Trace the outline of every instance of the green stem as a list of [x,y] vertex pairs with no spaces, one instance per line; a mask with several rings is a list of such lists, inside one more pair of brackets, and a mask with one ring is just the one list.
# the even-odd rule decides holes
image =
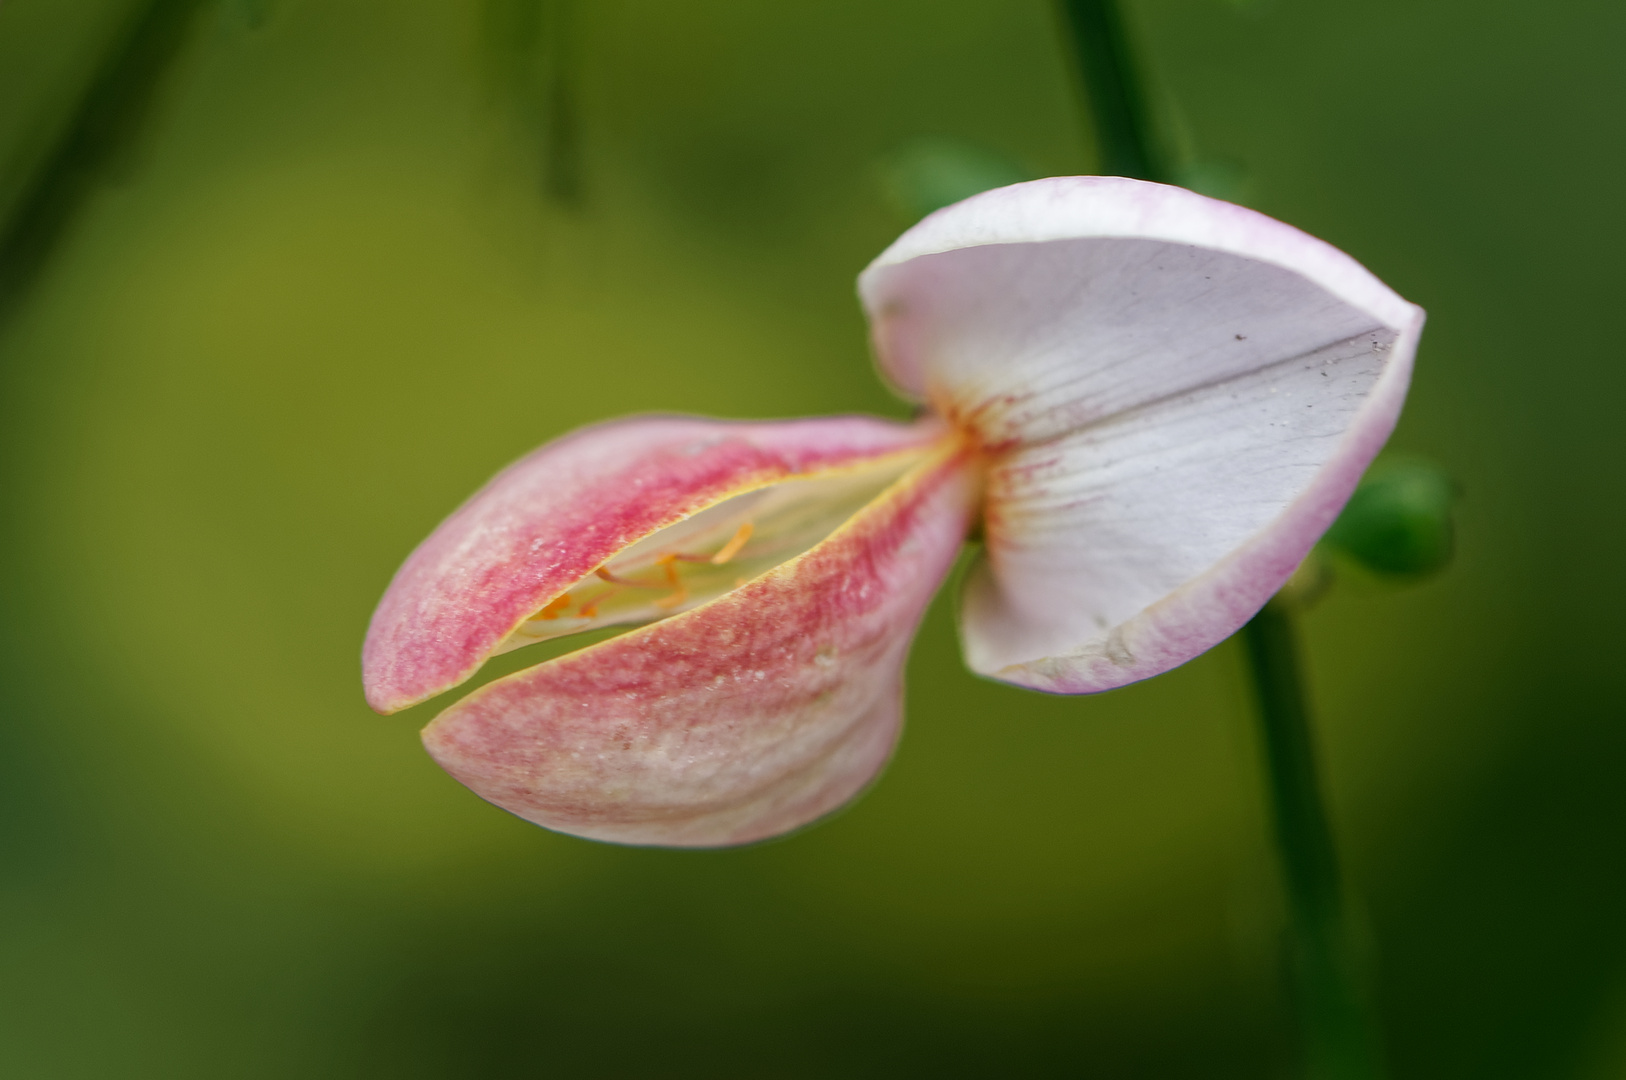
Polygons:
[[499,90],[522,121],[526,135],[539,139],[541,151],[541,187],[546,195],[560,205],[573,207],[582,201],[581,130],[577,97],[577,0],[484,0],[485,44],[490,71]]
[[575,12],[573,0],[553,0],[552,17],[550,21],[551,59],[544,109],[545,138],[547,151],[545,181],[546,190],[558,202],[568,206],[578,204],[582,199],[581,154],[578,104],[576,98],[576,72]]
[[1294,994],[1302,1036],[1306,1075],[1317,1080],[1372,1080],[1382,1075],[1376,1029],[1359,992],[1335,844],[1320,785],[1305,685],[1301,674],[1294,617],[1284,601],[1274,600],[1248,623],[1243,633],[1258,695],[1270,808],[1289,908]]
[[[1359,993],[1335,845],[1319,782],[1306,689],[1300,669],[1293,614],[1284,600],[1270,602],[1242,631],[1258,693],[1270,808],[1288,903],[1292,939],[1293,995],[1301,1031],[1306,1076],[1314,1080],[1376,1080],[1383,1075],[1375,1026]],[[1114,0],[1059,0],[1094,119],[1104,173],[1154,180],[1167,179],[1129,43]]]
[[1086,91],[1087,104],[1092,114],[1101,156],[1100,169],[1103,174],[1166,182],[1168,175],[1152,133],[1146,101],[1122,20],[1113,0],[1060,0],[1064,23]]

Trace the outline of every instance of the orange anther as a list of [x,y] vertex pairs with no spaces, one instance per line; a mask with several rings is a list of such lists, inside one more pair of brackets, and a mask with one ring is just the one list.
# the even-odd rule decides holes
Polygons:
[[571,597],[567,594],[561,594],[541,609],[533,618],[552,621],[556,619],[571,605]]
[[622,590],[617,588],[612,588],[583,606],[579,613],[581,618],[592,619],[596,616],[599,605]]
[[681,556],[673,554],[659,556],[656,561],[664,570],[667,583],[673,590],[671,594],[655,601],[657,607],[668,609],[678,606],[688,598],[688,592],[677,571],[676,563]]
[[709,561],[714,565],[721,565],[725,564],[734,558],[749,540],[753,532],[753,526],[751,522],[747,521],[740,526],[733,536]]

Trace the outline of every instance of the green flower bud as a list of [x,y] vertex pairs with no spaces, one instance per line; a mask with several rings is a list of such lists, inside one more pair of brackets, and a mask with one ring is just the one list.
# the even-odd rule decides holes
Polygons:
[[1377,464],[1364,479],[1325,537],[1325,544],[1372,572],[1392,576],[1421,577],[1438,572],[1450,562],[1454,546],[1452,509],[1457,487],[1443,471],[1429,463],[1416,460],[1396,460]]

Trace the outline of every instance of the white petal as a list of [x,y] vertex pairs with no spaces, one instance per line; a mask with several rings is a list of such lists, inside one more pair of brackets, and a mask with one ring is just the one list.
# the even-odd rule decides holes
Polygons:
[[860,279],[882,367],[899,387],[976,432],[990,451],[986,559],[969,581],[962,621],[968,661],[979,672],[1043,689],[1077,692],[1105,689],[1164,671],[1224,639],[1268,600],[1328,525],[1392,427],[1403,399],[1422,315],[1347,256],[1277,221],[1177,189],[1113,178],[1073,178],[1016,185],[946,208],[900,238]]

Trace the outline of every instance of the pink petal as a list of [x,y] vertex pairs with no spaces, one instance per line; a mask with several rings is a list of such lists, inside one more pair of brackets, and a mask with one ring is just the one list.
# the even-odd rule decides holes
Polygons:
[[1273,595],[1332,520],[1392,428],[1404,398],[1423,314],[1338,250],[1267,217],[1174,188],[1115,178],[1067,178],[1001,188],[936,213],[899,239],[859,279],[883,369],[898,386],[973,432],[988,450],[987,558],[969,580],[961,622],[969,665],[979,672],[1035,688],[1065,692],[1099,691],[1165,671],[1225,639]]
[[916,623],[957,554],[971,510],[976,479],[961,453],[948,452],[917,468],[821,544],[782,566],[701,607],[491,683],[445,711],[424,732],[425,745],[443,768],[484,798],[540,825],[581,836],[624,843],[708,847],[749,842],[793,829],[835,809],[858,793],[885,765],[901,721],[901,670]]
[[374,615],[363,650],[363,674],[368,702],[379,712],[394,712],[437,694],[469,678],[518,625],[554,597],[632,543],[728,497],[768,484],[928,445],[943,433],[932,424],[902,425],[865,417],[838,417],[774,423],[734,423],[686,417],[639,417],[587,427],[546,445],[503,471],[436,529],[401,566]]

